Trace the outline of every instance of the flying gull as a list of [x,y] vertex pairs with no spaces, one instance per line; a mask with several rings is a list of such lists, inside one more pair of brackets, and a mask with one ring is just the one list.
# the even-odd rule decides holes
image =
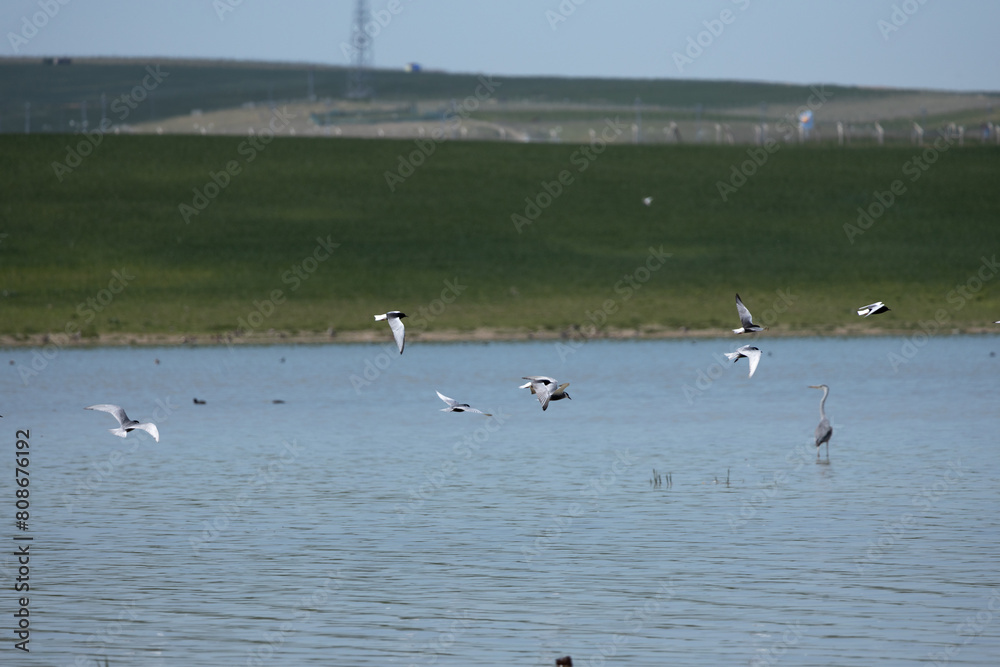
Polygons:
[[375,315],[374,318],[376,321],[387,320],[392,330],[400,354],[403,354],[404,345],[405,327],[400,319],[407,316],[399,311],[390,311],[381,315]]
[[861,316],[867,317],[874,314],[878,314],[886,312],[890,310],[883,302],[879,301],[862,307],[857,310],[858,315]]
[[748,377],[752,377],[757,367],[761,357],[761,351],[756,347],[745,345],[730,353],[724,353],[726,357],[735,363],[739,358],[744,357],[748,358],[749,366],[749,373]]
[[736,305],[742,326],[738,329],[734,329],[733,333],[738,334],[759,332],[765,330],[765,327],[757,325],[752,322],[752,315],[744,305],[737,292],[736,297]]
[[456,412],[469,412],[482,414],[485,416],[493,416],[489,413],[483,413],[481,410],[471,407],[467,404],[460,403],[454,399],[445,396],[438,391],[437,394],[440,399],[446,403],[449,407],[441,409],[441,411]]
[[541,404],[543,411],[547,410],[549,402],[564,399],[571,399],[571,396],[565,390],[569,383],[558,384],[552,377],[542,376],[526,376],[522,378],[530,381],[518,388],[529,388],[533,394],[535,394]]
[[157,427],[151,423],[143,423],[130,419],[126,414],[122,407],[116,405],[106,404],[100,404],[87,407],[85,409],[107,412],[113,416],[119,423],[119,428],[108,430],[113,434],[124,439],[128,433],[136,429],[144,430],[154,437],[155,442],[159,442],[159,435]]

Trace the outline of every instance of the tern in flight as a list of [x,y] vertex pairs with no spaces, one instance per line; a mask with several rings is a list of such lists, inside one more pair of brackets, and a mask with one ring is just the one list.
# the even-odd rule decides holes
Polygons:
[[454,399],[448,397],[442,394],[438,390],[437,396],[449,406],[440,410],[442,411],[455,412],[469,412],[482,414],[488,417],[493,415],[488,413],[484,413],[480,410],[472,407],[468,404],[460,403]]
[[399,311],[388,311],[387,313],[373,316],[376,321],[387,320],[392,330],[400,354],[403,353],[405,339],[405,327],[400,319],[407,316]]
[[886,312],[890,310],[883,302],[875,302],[858,309],[857,312],[859,316],[867,317],[874,314],[878,314]]
[[113,434],[124,439],[128,433],[136,429],[144,430],[154,437],[155,442],[159,442],[159,435],[157,427],[151,423],[142,423],[138,421],[130,419],[126,414],[122,407],[116,405],[106,404],[100,404],[87,407],[85,409],[107,412],[113,416],[119,423],[119,428],[108,430]]
[[571,399],[571,396],[565,390],[569,383],[558,384],[552,377],[542,376],[526,376],[522,378],[528,380],[529,382],[519,387],[530,389],[531,393],[535,394],[541,404],[543,411],[547,410],[549,402],[565,399]]
[[766,328],[753,323],[751,314],[745,306],[737,293],[736,296],[736,304],[741,323],[741,328],[733,330],[733,333],[738,334],[759,332],[765,330]]
[[761,351],[756,347],[745,345],[730,353],[724,353],[726,357],[735,363],[739,358],[744,357],[748,358],[749,366],[749,373],[748,377],[752,377],[759,363],[761,356]]
[[826,442],[827,459],[829,459],[829,443],[833,431],[829,421],[825,413],[825,402],[829,393],[829,387],[824,384],[820,385],[811,385],[809,388],[823,389],[823,395],[820,402],[820,421],[815,430],[815,444],[817,448],[817,458],[818,460],[821,445]]

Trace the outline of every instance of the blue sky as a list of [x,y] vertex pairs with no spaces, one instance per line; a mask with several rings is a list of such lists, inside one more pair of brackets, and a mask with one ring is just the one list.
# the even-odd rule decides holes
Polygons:
[[[1000,29],[1000,3],[989,0],[710,0],[370,0],[372,11],[382,18],[382,24],[373,24],[375,66],[397,69],[414,60],[429,69],[497,74],[742,80],[964,90],[1000,91],[996,32]],[[347,64],[342,45],[349,39],[354,0],[4,0],[0,5],[0,56],[95,56],[194,57]]]

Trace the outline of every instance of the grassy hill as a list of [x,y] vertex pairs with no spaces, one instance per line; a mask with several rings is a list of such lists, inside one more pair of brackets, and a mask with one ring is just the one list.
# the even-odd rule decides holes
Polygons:
[[[312,74],[314,95],[320,99],[342,99],[347,87],[347,71],[341,67],[216,61],[77,59],[70,65],[43,65],[40,59],[0,59],[0,81],[4,81],[4,94],[0,99],[0,119],[3,132],[22,132],[25,124],[25,103],[29,102],[32,132],[77,132],[85,115],[90,128],[100,122],[102,93],[106,116],[114,122],[147,123],[188,116],[195,109],[210,111],[239,108],[248,103],[300,101],[306,99],[308,77]],[[759,82],[705,81],[678,79],[618,79],[527,77],[499,77],[502,84],[494,99],[503,104],[528,103],[533,107],[520,113],[558,123],[589,112],[562,108],[546,111],[545,105],[620,106],[630,108],[639,97],[653,120],[658,110],[670,110],[668,120],[681,121],[698,117],[706,121],[774,122],[805,103],[813,93],[809,86]],[[950,122],[966,123],[971,127],[998,119],[992,110],[1000,101],[998,93],[973,94],[834,86],[825,87],[837,104],[823,112],[843,121],[882,119],[890,131],[893,118],[918,119],[929,128]],[[478,75],[426,71],[416,75],[394,70],[374,70],[371,77],[379,100],[405,102],[462,100],[473,93],[479,84]],[[109,108],[113,101],[141,86],[144,80],[152,85],[125,118]],[[159,83],[147,78],[150,63],[166,74]],[[497,109],[482,109],[475,117],[496,121]],[[899,127],[909,130],[908,120]]]
[[[611,145],[598,156],[573,145],[443,142],[420,161],[414,142],[280,138],[256,147],[247,137],[106,136],[77,167],[57,177],[52,163],[65,161],[68,146],[80,147],[80,135],[1,135],[0,145],[0,297],[4,314],[0,334],[81,333],[225,333],[236,329],[298,332],[371,329],[373,314],[396,308],[408,313],[417,330],[471,329],[482,326],[553,330],[583,326],[725,329],[736,325],[733,295],[738,292],[756,316],[775,331],[814,332],[883,328],[908,330],[938,319],[935,330],[980,327],[1000,318],[1000,284],[990,262],[1000,248],[997,148],[951,147],[923,171],[912,162],[918,150],[782,146],[755,167],[745,147]],[[860,321],[853,309],[879,299],[894,308],[887,314]],[[423,163],[401,182],[387,183],[386,172],[398,172],[400,160]],[[868,229],[856,226],[859,206],[875,213]],[[879,216],[877,197],[886,202],[894,200]],[[660,248],[670,258],[650,260]],[[754,172],[743,181],[733,173]]]

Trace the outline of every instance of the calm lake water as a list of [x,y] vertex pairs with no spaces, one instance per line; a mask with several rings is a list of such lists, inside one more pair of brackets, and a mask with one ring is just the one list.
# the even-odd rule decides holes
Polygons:
[[[50,350],[45,368],[23,380],[20,374],[43,361],[34,350],[4,350],[3,431],[7,439],[0,506],[13,516],[15,429],[30,429],[30,529],[23,533],[4,520],[0,575],[14,580],[13,536],[31,536],[30,655],[14,650],[12,632],[5,629],[4,665],[113,665],[549,665],[566,654],[578,665],[996,665],[1000,660],[1000,401],[1000,336],[940,337],[909,346],[904,339],[756,339],[765,354],[755,376],[720,357],[746,339],[584,343],[410,344],[400,358],[387,333],[386,345]],[[121,403],[133,418],[158,422],[160,443],[139,431],[122,440],[107,433],[114,419],[83,406]],[[806,385],[829,384],[827,411],[835,430],[828,462],[817,464],[812,439],[821,393]],[[546,412],[519,383],[533,373],[569,382],[572,399],[552,403]],[[443,413],[435,390],[495,415]],[[0,602],[9,629],[18,598],[6,583]]]

